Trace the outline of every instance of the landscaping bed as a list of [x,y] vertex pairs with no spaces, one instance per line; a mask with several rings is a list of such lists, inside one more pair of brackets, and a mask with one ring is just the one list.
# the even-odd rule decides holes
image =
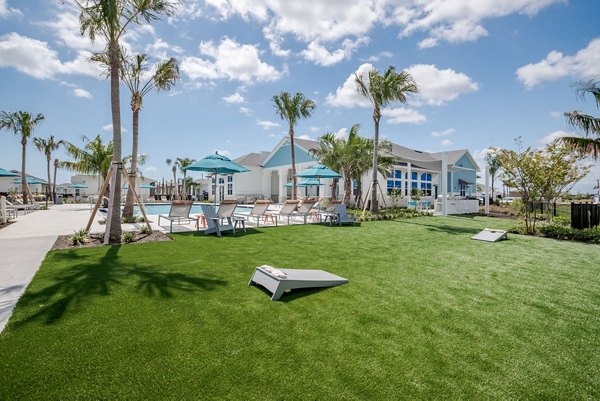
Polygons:
[[[62,235],[58,237],[51,250],[83,248],[103,246],[104,234],[90,234],[83,243],[73,244],[72,235]],[[155,231],[150,234],[137,233],[133,233],[133,239],[128,243],[143,243],[154,242],[171,241],[172,238],[160,231]]]

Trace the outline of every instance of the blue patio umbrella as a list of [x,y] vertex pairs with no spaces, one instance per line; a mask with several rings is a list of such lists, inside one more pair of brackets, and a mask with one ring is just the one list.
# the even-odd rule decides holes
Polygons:
[[195,162],[187,167],[186,170],[209,172],[215,176],[214,185],[215,203],[216,201],[216,195],[217,175],[222,174],[226,175],[231,174],[247,172],[249,170],[243,166],[231,160],[223,155],[219,155],[216,151],[215,153],[207,156],[200,160]]
[[301,172],[296,174],[296,178],[297,177],[312,179],[316,179],[318,183],[314,185],[320,185],[320,178],[341,178],[342,175],[330,169],[326,165],[318,164]]
[[[31,177],[26,177],[26,183],[31,185],[42,184],[46,184],[46,183],[35,178]],[[13,183],[21,185],[21,179],[16,179],[12,181],[14,182]]]
[[0,177],[7,177],[12,176],[16,176],[18,175],[2,168],[0,168]]
[[88,186],[84,184],[72,184],[68,186],[70,187],[69,188],[79,189],[88,188]]
[[[318,179],[313,178],[309,178],[304,180],[297,184],[298,187],[316,186],[320,186],[325,185],[318,180]],[[293,183],[290,181],[285,184],[285,187],[292,187]]]
[[[156,188],[156,187],[150,184],[147,184],[143,183],[145,184],[140,184],[139,187],[141,189],[152,189]],[[123,188],[126,189],[128,188],[128,184],[126,183]]]

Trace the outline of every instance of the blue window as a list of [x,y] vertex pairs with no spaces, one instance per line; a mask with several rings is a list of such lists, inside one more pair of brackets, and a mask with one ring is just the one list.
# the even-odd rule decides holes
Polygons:
[[231,175],[230,174],[227,178],[227,182],[229,183],[233,182],[233,176]]
[[224,184],[225,180],[224,182],[224,178],[220,177],[219,180],[219,184]]
[[414,181],[412,182],[411,183],[411,188],[418,188],[417,183],[418,185],[418,183]]
[[421,176],[421,181],[432,181],[432,175],[429,173],[422,173]]
[[401,181],[395,181],[394,183],[394,187],[396,188],[400,188],[401,186]]
[[402,177],[402,171],[400,170],[395,170],[394,173],[394,178],[399,179],[403,178]]
[[393,188],[394,186],[394,181],[392,180],[387,180],[387,188],[390,189],[388,188]]
[[418,173],[416,172],[412,172],[411,177],[412,175],[412,180],[417,180],[418,178]]

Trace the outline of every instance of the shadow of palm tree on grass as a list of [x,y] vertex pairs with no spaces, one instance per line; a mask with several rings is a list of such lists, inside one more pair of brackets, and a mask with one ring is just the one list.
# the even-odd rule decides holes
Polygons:
[[415,221],[405,220],[395,220],[395,222],[403,224],[409,224],[421,226],[425,227],[427,230],[437,232],[443,232],[454,235],[475,234],[481,231],[481,228],[465,227],[461,227],[449,225],[441,224],[428,224],[424,222],[424,220]]
[[162,271],[127,265],[120,262],[118,255],[120,246],[106,247],[106,253],[99,259],[94,258],[88,262],[74,251],[57,253],[53,258],[73,260],[74,264],[66,270],[60,270],[46,280],[53,280],[52,284],[40,289],[29,289],[18,302],[22,305],[35,307],[35,313],[18,320],[15,325],[21,325],[42,319],[46,324],[52,324],[58,321],[68,312],[97,297],[110,296],[112,291],[119,288],[130,287],[136,292],[147,297],[159,296],[165,298],[172,298],[179,292],[210,291],[227,284],[226,281],[170,271]]

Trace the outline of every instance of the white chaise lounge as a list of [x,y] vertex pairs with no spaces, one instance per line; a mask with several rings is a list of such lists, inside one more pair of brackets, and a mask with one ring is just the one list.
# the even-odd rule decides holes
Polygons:
[[261,285],[272,293],[271,300],[279,300],[286,290],[306,288],[320,288],[337,286],[348,283],[348,279],[320,270],[288,269],[280,269],[265,265],[262,266],[256,267],[248,285],[257,284]]

